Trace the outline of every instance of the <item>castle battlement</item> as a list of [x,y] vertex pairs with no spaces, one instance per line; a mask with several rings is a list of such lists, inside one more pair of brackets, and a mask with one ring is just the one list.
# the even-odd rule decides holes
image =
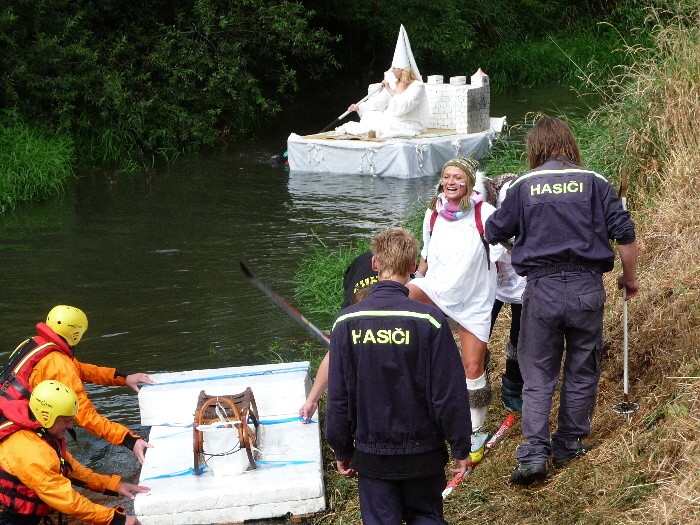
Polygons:
[[490,89],[488,76],[479,69],[470,79],[471,83],[467,84],[467,77],[463,76],[450,77],[449,84],[443,82],[443,76],[439,75],[428,76],[425,86],[430,108],[430,119],[427,128],[448,129],[453,129],[458,133],[477,133],[489,129]]

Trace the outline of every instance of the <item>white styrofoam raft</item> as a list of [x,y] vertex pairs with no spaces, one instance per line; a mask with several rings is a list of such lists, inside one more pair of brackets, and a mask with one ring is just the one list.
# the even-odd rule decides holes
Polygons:
[[378,141],[372,140],[329,139],[321,135],[303,137],[293,133],[288,137],[287,144],[288,159],[291,172],[314,173],[357,174],[408,179],[434,175],[438,174],[446,161],[457,156],[472,156],[479,160],[490,148],[497,135],[505,124],[505,117],[489,119],[489,129],[479,133],[457,134],[453,131],[443,131],[438,130],[410,138],[395,138]]
[[[151,374],[157,385],[143,387],[139,395],[142,424],[152,426],[148,441],[155,446],[147,451],[139,482],[151,488],[151,493],[137,495],[133,507],[143,525],[205,524],[240,522],[291,515],[302,516],[325,510],[325,505],[319,423],[301,424],[297,410],[304,402],[310,383],[309,362],[301,362],[158,374]],[[248,460],[244,450],[215,460],[223,460],[227,465],[217,466],[210,460],[201,475],[195,476],[193,468],[193,421],[197,398],[202,389],[210,396],[242,393],[247,386],[252,388],[260,416],[258,468],[233,475],[226,475],[247,468]]]

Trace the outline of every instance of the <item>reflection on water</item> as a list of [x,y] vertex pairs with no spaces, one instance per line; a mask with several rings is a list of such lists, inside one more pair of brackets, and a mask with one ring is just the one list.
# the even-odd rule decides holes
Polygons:
[[[280,143],[237,145],[232,151],[178,161],[161,174],[131,177],[100,174],[83,177],[72,191],[43,203],[26,205],[0,218],[0,257],[2,261],[0,308],[2,339],[0,350],[6,356],[23,340],[34,335],[34,327],[54,305],[64,303],[81,307],[88,315],[90,327],[77,349],[78,359],[127,371],[161,372],[307,359],[288,350],[290,340],[312,338],[245,280],[237,262],[244,258],[258,277],[293,303],[293,286],[290,281],[300,260],[320,241],[332,249],[391,226],[399,225],[417,200],[425,201],[435,188],[437,178],[403,179],[288,173],[267,162]],[[80,442],[70,446],[80,460],[102,472],[117,472],[134,481],[138,475],[138,464],[131,453],[82,433]],[[140,428],[136,394],[127,389],[89,386],[89,393],[100,413],[147,435],[148,429]],[[506,101],[495,105],[494,115],[509,114]],[[268,350],[274,341],[280,344],[276,356]],[[528,111],[547,106],[533,104]]]
[[[435,189],[438,177],[428,177],[416,179],[401,179],[354,175],[299,173],[288,173],[288,186],[294,219],[307,232],[313,232],[321,237],[324,243],[329,242],[333,245],[347,243],[349,236],[358,236],[368,238],[376,232],[386,228],[400,226],[417,202],[424,201]],[[348,231],[348,225],[352,225],[354,231]]]

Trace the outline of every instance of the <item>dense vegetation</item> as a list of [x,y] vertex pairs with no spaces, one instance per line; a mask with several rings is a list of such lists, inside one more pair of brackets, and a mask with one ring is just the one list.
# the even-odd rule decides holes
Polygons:
[[63,173],[93,165],[132,170],[153,166],[158,161],[232,142],[258,128],[297,100],[300,92],[331,91],[341,84],[344,90],[361,89],[388,67],[399,25],[403,22],[410,35],[416,57],[426,74],[468,74],[480,66],[492,75],[494,86],[529,86],[552,80],[572,82],[584,70],[587,76],[606,76],[618,59],[612,51],[619,47],[620,35],[607,24],[638,18],[642,12],[635,0],[513,1],[478,2],[474,0],[350,2],[346,0],[210,0],[175,2],[136,2],[117,0],[97,3],[86,0],[7,0],[0,8],[0,109],[16,115],[23,123],[50,142],[52,133],[59,144],[72,143],[76,154],[66,156],[60,175],[32,168],[28,180],[41,171],[38,183],[30,182],[31,192],[16,188],[7,179],[2,186],[12,188],[3,201],[8,208],[19,200],[50,194],[66,180]]
[[9,113],[0,117],[0,214],[14,207],[17,202],[29,201],[38,196],[44,197],[57,194],[69,183],[73,175],[71,167],[75,158],[73,143],[69,136],[62,134],[57,134],[36,126],[29,126],[18,119],[16,115]]
[[[515,523],[585,525],[618,524],[681,524],[700,523],[700,319],[697,260],[700,243],[700,130],[699,121],[700,7],[695,1],[659,1],[649,11],[642,29],[654,37],[648,46],[628,46],[626,64],[611,79],[594,87],[604,96],[605,103],[586,118],[573,122],[585,163],[603,172],[616,183],[623,167],[631,178],[628,203],[636,223],[640,254],[639,265],[640,295],[629,303],[630,397],[641,405],[641,410],[627,419],[613,412],[609,407],[622,400],[622,350],[621,304],[615,281],[620,268],[605,275],[608,296],[604,337],[605,347],[600,388],[587,456],[556,472],[545,483],[525,489],[507,485],[508,476],[515,463],[513,450],[523,437],[516,427],[505,440],[446,501],[445,510],[448,523],[511,525]],[[360,523],[356,484],[337,475],[330,450],[326,450],[329,512],[313,521],[327,524]],[[509,321],[507,313],[499,318],[489,345],[492,349],[491,378],[494,389],[499,388]],[[491,160],[488,172],[524,171],[523,150],[505,143],[501,155]],[[506,414],[495,399],[486,422],[494,429]],[[351,254],[336,255],[325,252],[319,260],[325,274],[334,260],[347,259]],[[301,266],[306,273],[314,265],[310,259]]]
[[137,164],[150,164],[152,156],[172,157],[183,151],[195,151],[230,135],[237,136],[249,129],[260,116],[278,111],[282,100],[296,89],[299,70],[312,79],[336,64],[326,46],[333,38],[323,29],[310,27],[310,13],[299,3],[282,0],[276,2],[208,0],[193,2],[134,2],[119,0],[97,3],[85,0],[7,0],[0,11],[0,40],[7,51],[0,59],[0,107],[13,108],[29,122],[43,122],[75,138],[80,154],[92,161],[122,166],[125,159]]

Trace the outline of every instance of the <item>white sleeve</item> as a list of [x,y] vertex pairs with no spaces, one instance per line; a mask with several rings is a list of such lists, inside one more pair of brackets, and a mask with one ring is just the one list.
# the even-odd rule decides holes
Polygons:
[[425,95],[425,86],[420,82],[414,81],[404,92],[393,96],[386,110],[386,113],[396,117],[400,117],[408,113],[416,108],[420,105],[421,101]]
[[378,92],[374,92],[380,88],[381,84],[371,84],[368,89],[368,93],[374,93],[366,100],[358,105],[358,113],[361,119],[363,113],[370,111],[384,111],[390,102],[391,96],[386,88]]

